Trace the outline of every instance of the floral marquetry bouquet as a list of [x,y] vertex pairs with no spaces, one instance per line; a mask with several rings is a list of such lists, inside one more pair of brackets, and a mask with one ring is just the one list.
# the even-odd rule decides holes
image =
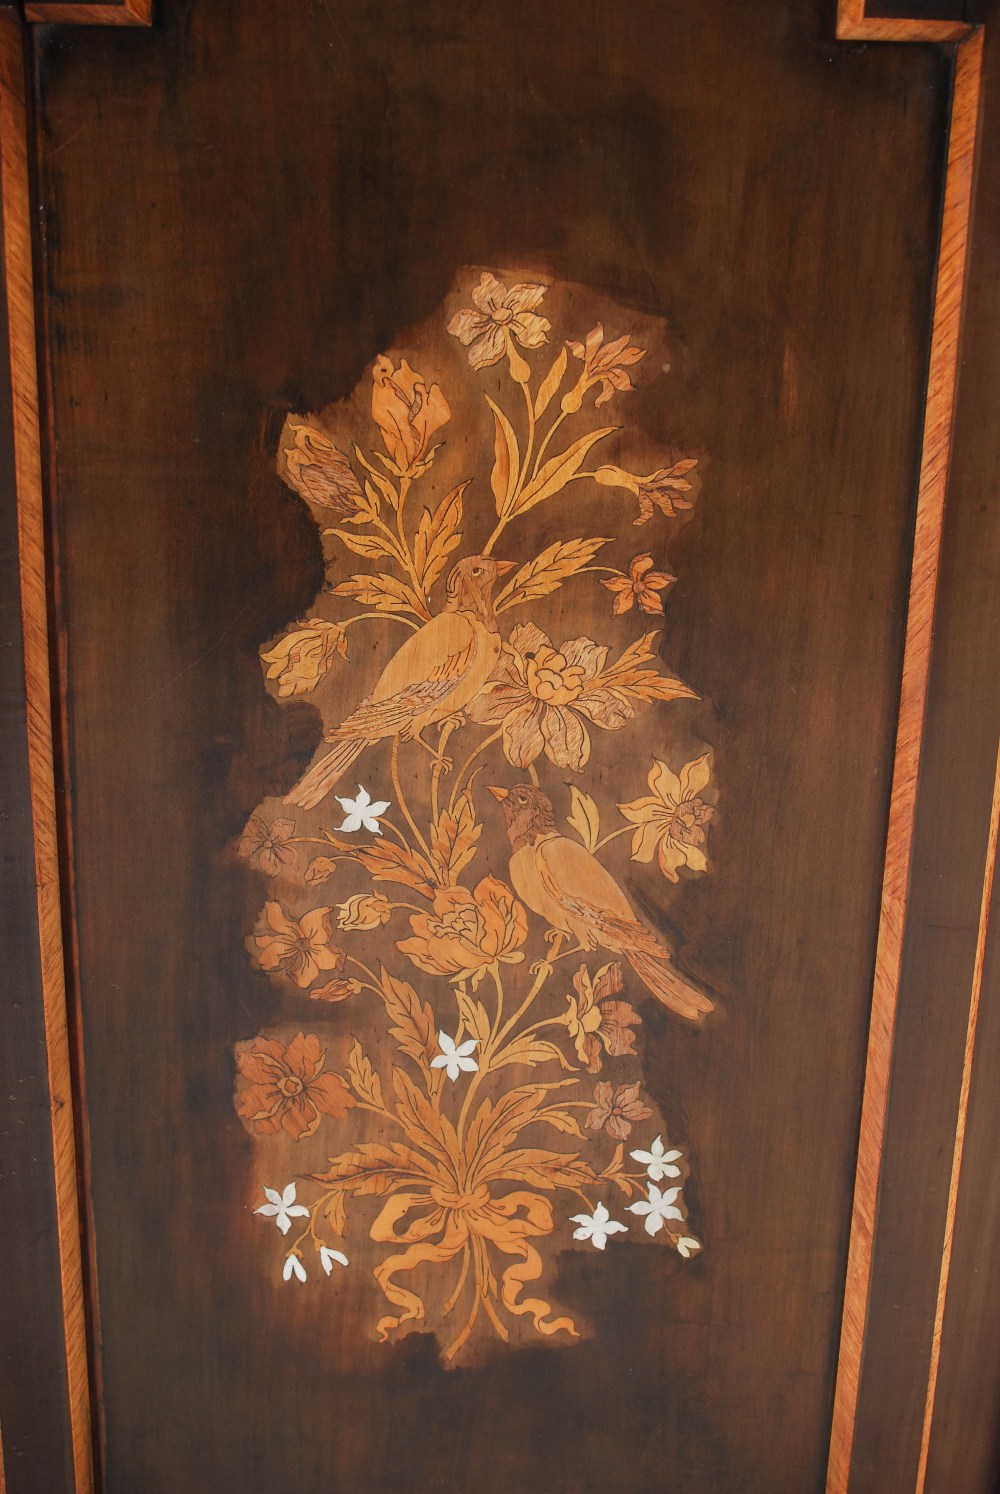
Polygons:
[[[347,401],[325,417],[289,416],[281,436],[277,470],[321,522],[328,582],[312,613],[261,651],[266,677],[275,695],[315,701],[324,731],[311,763],[283,800],[262,804],[244,831],[239,852],[268,878],[267,902],[247,942],[253,962],[281,988],[281,1007],[269,1029],[237,1045],[236,1113],[259,1141],[257,1216],[281,1234],[278,1270],[287,1282],[359,1271],[381,1291],[376,1337],[427,1324],[439,1337],[449,1363],[487,1338],[578,1337],[579,1325],[552,1306],[551,1274],[557,1253],[637,1236],[689,1259],[702,1249],[683,1200],[688,1167],[644,1085],[637,1043],[643,1001],[653,998],[686,1023],[702,1023],[714,1004],[635,903],[636,886],[704,875],[715,799],[709,752],[677,755],[669,748],[671,704],[697,695],[662,666],[657,645],[671,575],[653,558],[666,536],[644,528],[691,509],[698,479],[691,457],[667,457],[645,474],[632,471],[620,417],[645,353],[628,333],[556,337],[543,284],[506,285],[484,272],[463,307],[442,324],[461,347],[435,372],[382,354],[371,367],[370,416]],[[649,548],[636,554],[635,529],[656,534]]]

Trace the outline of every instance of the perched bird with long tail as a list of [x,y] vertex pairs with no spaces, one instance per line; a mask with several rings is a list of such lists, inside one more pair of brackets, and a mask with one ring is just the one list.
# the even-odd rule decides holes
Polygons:
[[581,951],[601,948],[625,958],[650,992],[676,1015],[697,1023],[714,1009],[711,999],[681,975],[673,964],[670,947],[640,921],[616,879],[583,844],[559,834],[550,798],[536,785],[522,784],[509,789],[491,785],[489,790],[502,806],[512,853],[509,864],[510,882],[522,901],[560,933],[575,938]]
[[447,577],[445,608],[411,635],[388,662],[373,690],[343,722],[324,738],[331,747],[286,796],[286,802],[309,810],[320,802],[367,747],[387,738],[416,739],[427,747],[420,734],[428,726],[460,711],[481,691],[499,658],[501,642],[493,605],[493,592],[497,579],[515,565],[486,556],[470,556],[457,562]]

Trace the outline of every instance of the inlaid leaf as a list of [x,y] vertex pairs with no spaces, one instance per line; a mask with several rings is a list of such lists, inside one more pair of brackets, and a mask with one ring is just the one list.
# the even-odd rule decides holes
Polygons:
[[410,984],[394,977],[382,966],[380,972],[380,986],[386,1011],[391,1024],[390,1029],[401,1051],[416,1061],[422,1070],[430,1075],[430,1060],[437,1050],[437,1032],[433,1013],[429,1005],[421,1000]]
[[537,421],[547,408],[562,381],[565,374],[568,359],[567,348],[563,346],[541,384],[537,393],[534,405],[534,416]]
[[600,836],[600,818],[598,806],[593,798],[576,787],[571,786],[571,811],[567,818],[567,823],[575,830],[584,846],[591,851],[595,849]]
[[387,881],[410,887],[428,897],[432,896],[437,879],[433,868],[421,854],[387,840],[382,840],[363,847],[346,846],[369,872],[375,881]]
[[435,1108],[401,1068],[393,1067],[392,1084],[396,1102],[395,1107],[396,1115],[412,1140],[441,1160],[446,1167],[450,1166],[458,1148],[457,1136],[450,1120]]
[[333,528],[322,531],[326,535],[332,535],[339,539],[349,550],[365,558],[378,559],[388,556],[397,561],[401,561],[401,553],[398,545],[387,536],[376,534],[353,534],[343,529]]
[[563,451],[547,461],[532,480],[524,487],[512,509],[512,515],[520,515],[560,491],[578,472],[591,448],[614,431],[618,427],[606,427],[584,434]]
[[599,550],[610,541],[607,537],[554,542],[530,561],[521,566],[499,594],[495,608],[497,613],[534,601],[557,590],[564,581],[589,565]]
[[311,1179],[319,1183],[339,1183],[345,1190],[362,1195],[387,1193],[402,1182],[417,1179],[426,1179],[430,1171],[428,1160],[414,1153],[413,1149],[400,1142],[362,1144],[332,1159],[326,1171],[310,1175]]
[[555,1061],[564,1069],[569,1070],[573,1068],[562,1051],[556,1044],[529,1034],[524,1034],[517,1038],[493,1060],[491,1067],[497,1069],[513,1064],[523,1064],[531,1067]]
[[325,1217],[330,1229],[335,1236],[343,1238],[346,1226],[346,1203],[343,1191],[338,1190],[331,1195],[325,1210]]
[[387,613],[409,613],[425,621],[430,615],[427,605],[408,584],[388,574],[381,573],[370,575],[354,575],[333,587],[333,594],[348,597],[376,611]]
[[466,790],[459,797],[453,810],[444,808],[432,828],[431,849],[443,883],[454,886],[460,873],[474,857],[483,828],[481,823],[477,823],[474,805],[470,794]]
[[463,513],[463,495],[471,480],[466,480],[447,493],[432,514],[430,509],[425,509],[418,525],[413,548],[413,562],[425,593],[429,592],[441,575],[448,557],[462,540],[460,529]]
[[380,1108],[383,1104],[381,1082],[370,1061],[364,1053],[359,1041],[355,1039],[348,1061],[348,1072],[353,1086],[359,1097],[368,1103]]
[[495,429],[495,454],[491,480],[498,516],[505,517],[513,495],[519,472],[519,448],[515,432],[508,418],[489,396],[485,397],[494,415]]

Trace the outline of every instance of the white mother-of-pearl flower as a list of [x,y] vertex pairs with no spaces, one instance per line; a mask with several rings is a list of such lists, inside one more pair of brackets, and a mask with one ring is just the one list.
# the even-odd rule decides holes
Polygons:
[[627,1226],[610,1218],[609,1211],[603,1203],[598,1203],[592,1215],[581,1214],[571,1217],[571,1221],[581,1226],[573,1232],[573,1238],[579,1240],[590,1240],[597,1249],[604,1250],[608,1235],[614,1233],[627,1231]]
[[345,812],[345,821],[337,828],[339,833],[354,833],[363,828],[373,834],[380,835],[379,817],[385,814],[392,801],[373,801],[366,789],[359,785],[357,798],[352,799],[335,796]]

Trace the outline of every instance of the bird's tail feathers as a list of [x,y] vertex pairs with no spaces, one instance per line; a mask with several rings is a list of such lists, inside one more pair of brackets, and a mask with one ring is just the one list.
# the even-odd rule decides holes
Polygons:
[[684,978],[666,957],[631,950],[626,956],[633,969],[655,997],[676,1014],[690,1021],[698,1022],[715,1008],[711,999]]
[[303,777],[285,798],[285,802],[304,809],[312,809],[330,792],[342,775],[354,762],[368,744],[364,738],[351,737],[338,741]]

